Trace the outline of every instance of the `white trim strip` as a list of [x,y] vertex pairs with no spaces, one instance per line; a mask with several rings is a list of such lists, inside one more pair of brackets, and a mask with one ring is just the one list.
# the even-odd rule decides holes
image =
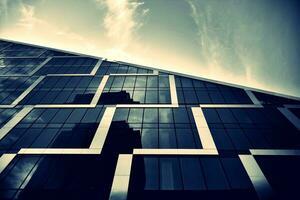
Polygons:
[[256,104],[200,104],[200,107],[203,108],[263,108],[263,106],[259,104],[260,105]]
[[260,102],[256,97],[251,90],[245,89],[244,90],[253,103],[253,104],[260,105],[261,103]]
[[151,73],[153,74],[143,73],[139,74],[129,73],[127,74],[123,73],[125,74],[109,74],[109,76],[157,76],[157,74]]
[[25,155],[32,154],[48,154],[52,155],[59,154],[90,154],[94,155],[96,154],[100,154],[101,150],[102,149],[96,149],[98,148],[91,149],[71,148],[23,148],[19,150],[18,154],[27,154]]
[[199,107],[191,107],[193,115],[195,121],[198,133],[203,149],[206,149],[217,150],[217,148],[215,144],[209,128],[204,115],[201,108]]
[[109,199],[112,200],[126,200],[128,191],[130,175],[132,160],[132,155],[126,154],[120,154],[118,160],[112,185]]
[[0,158],[0,175],[4,170],[14,158],[16,155],[17,154],[3,154]]
[[46,74],[48,75],[44,75],[48,77],[54,77],[52,76],[56,77],[69,76],[94,76],[90,74]]
[[168,104],[117,104],[116,107],[119,108],[171,108],[178,107],[178,105]]
[[45,77],[46,76],[41,76],[29,87],[16,99],[14,101],[12,104],[12,105],[16,105],[21,101],[40,83]]
[[[32,75],[27,74],[29,75],[25,74],[9,74],[7,75],[0,75],[0,77],[28,77]],[[0,68],[1,68],[1,67],[0,66]]]
[[38,105],[34,105],[34,108],[91,108],[95,107],[95,105],[87,104],[40,104]]
[[92,149],[96,148],[98,149],[102,149],[104,145],[109,129],[110,126],[116,109],[116,107],[108,107],[106,108],[96,132],[92,141],[89,148]]
[[0,108],[11,108],[15,107],[15,105],[0,105]]
[[32,71],[28,74],[31,76],[35,73],[40,69],[52,59],[52,57],[49,57],[44,61]]
[[177,105],[178,107],[178,102],[177,93],[175,79],[174,75],[169,75],[169,79],[170,91],[171,101],[172,105]]
[[273,191],[270,185],[260,168],[256,161],[252,155],[239,155],[239,157],[251,181],[254,187],[259,198],[260,199],[264,200],[267,199],[271,199]]
[[134,149],[133,152],[134,155],[218,155],[218,151],[215,149]]
[[109,77],[109,75],[104,75],[95,94],[91,102],[91,104],[96,106],[104,89],[107,81]]
[[280,108],[276,108],[294,125],[299,131],[300,129],[300,119],[295,115],[287,108],[283,108],[279,107]]
[[100,59],[98,61],[91,72],[90,75],[94,75],[92,76],[96,75],[96,73],[100,67],[103,61],[104,60]]
[[250,149],[250,153],[253,155],[259,155],[274,156],[272,155],[277,156],[300,156],[300,150],[296,150],[282,149]]
[[27,106],[25,107],[19,112],[13,116],[13,118],[8,121],[0,130],[0,140],[6,136],[9,132],[11,130],[28,114],[33,108],[32,106]]

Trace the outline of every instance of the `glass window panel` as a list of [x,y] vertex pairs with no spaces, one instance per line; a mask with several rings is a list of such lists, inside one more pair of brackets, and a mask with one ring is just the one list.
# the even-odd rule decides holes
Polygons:
[[144,111],[144,118],[143,122],[146,123],[158,123],[158,109],[156,108],[145,108]]
[[144,157],[145,175],[145,190],[157,190],[159,187],[159,165],[158,158],[150,157]]
[[189,123],[189,119],[188,114],[186,108],[176,108],[178,109],[173,109],[174,115],[174,119],[175,123]]
[[97,122],[97,118],[99,115],[102,109],[102,107],[98,107],[91,109],[87,109],[87,111],[84,116],[81,122],[84,123],[93,123]]
[[212,190],[229,189],[229,185],[228,184],[223,170],[220,161],[216,158],[201,158],[201,162],[203,167],[203,170],[206,181],[207,186],[209,190]]
[[22,158],[20,158],[9,172],[0,182],[0,188],[5,189],[19,189],[19,188],[26,178],[38,160],[39,158],[39,156],[22,156]]
[[234,147],[231,141],[230,137],[229,137],[224,129],[221,129],[211,128],[211,132],[215,143],[218,149],[225,150],[233,150],[234,148]]
[[49,145],[55,137],[58,131],[58,129],[50,128],[52,129],[44,129],[36,139],[30,146],[32,148],[45,148],[49,146]]
[[65,123],[80,123],[80,122],[84,115],[86,111],[86,109],[74,109],[72,113],[69,116]]
[[172,109],[168,108],[159,108],[159,123],[173,123],[173,118]]
[[205,83],[204,85],[203,81],[197,80],[193,80],[193,83],[194,87],[198,87],[196,88],[200,87],[198,88],[204,88],[205,87]]
[[184,158],[180,158],[180,161],[182,173],[183,185],[185,190],[202,190],[206,189],[204,179],[203,174],[200,163],[198,158],[186,158],[182,157]]
[[143,115],[143,109],[135,108],[131,108],[129,113],[128,122],[131,123],[142,123]]
[[159,93],[159,102],[160,104],[164,104],[171,103],[170,91],[168,90],[160,90]]
[[129,108],[117,108],[113,118],[113,121],[127,121],[129,110]]
[[45,109],[34,109],[27,115],[26,116],[21,122],[22,123],[33,123],[38,117],[39,119],[39,116],[43,113]]
[[133,100],[138,103],[145,103],[145,90],[134,90],[133,96]]
[[150,104],[157,104],[158,102],[158,91],[156,90],[151,90],[149,91],[150,90],[146,91],[146,98],[145,103]]
[[223,103],[226,103],[224,99],[220,93],[219,91],[209,91],[209,94],[213,103],[221,103],[219,104]]
[[236,123],[236,120],[229,109],[222,108],[220,109],[216,109],[223,123]]
[[232,141],[234,145],[237,150],[247,150],[252,148],[252,147],[249,141],[245,135],[242,130],[238,129],[227,129],[227,132]]
[[169,77],[167,76],[159,76],[159,87],[169,87]]
[[188,104],[198,104],[198,101],[195,93],[194,90],[183,90],[185,99],[185,103]]
[[148,87],[153,88],[157,88],[158,86],[158,77],[156,76],[148,76],[147,83],[147,88],[150,88]]
[[41,116],[37,119],[36,123],[45,123],[45,124],[49,123],[49,122],[55,115],[58,111],[58,109],[45,109]]
[[116,76],[114,79],[113,83],[111,87],[120,88],[123,86],[123,83],[125,79],[125,77]]
[[196,92],[197,97],[200,104],[208,104],[212,103],[207,91],[199,90],[194,91]]
[[218,115],[218,114],[215,109],[203,109],[203,112],[205,116],[207,123],[221,123],[221,121]]
[[182,87],[193,87],[192,81],[193,80],[188,78],[182,77],[181,77],[181,81]]
[[194,136],[192,129],[186,128],[183,129],[179,128],[176,129],[176,134],[178,146],[178,148],[196,148],[195,144],[195,140],[200,140],[198,136],[195,139]]
[[160,158],[160,189],[163,190],[180,190],[183,188],[181,180],[181,176],[180,172],[179,163],[177,158]]
[[252,188],[252,184],[239,158],[221,158],[221,161],[229,181],[232,189],[247,189]]
[[252,123],[252,121],[244,110],[245,109],[231,109],[232,112],[235,117],[239,123]]
[[52,125],[54,123],[60,123],[60,124],[65,122],[68,117],[71,113],[73,109],[60,109],[55,116],[51,121]]
[[176,140],[175,131],[174,129],[160,129],[159,132],[159,147],[162,148],[177,148]]
[[133,88],[135,84],[135,81],[136,77],[134,76],[127,76],[125,79],[125,81],[123,87],[126,88],[126,87],[129,88]]
[[137,76],[136,81],[135,87],[144,88],[146,87],[146,82],[147,76]]
[[42,130],[43,129],[37,128],[30,128],[32,129],[27,129],[27,130],[18,141],[14,144],[12,148],[16,150],[18,150],[22,148],[26,148],[30,147],[30,146],[40,134]]
[[142,133],[142,148],[158,148],[158,129],[155,129],[143,128]]

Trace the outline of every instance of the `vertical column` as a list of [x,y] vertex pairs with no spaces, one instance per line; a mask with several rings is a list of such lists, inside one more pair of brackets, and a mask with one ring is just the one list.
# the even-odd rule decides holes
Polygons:
[[246,93],[253,103],[253,104],[258,105],[262,104],[260,102],[253,93],[252,91],[248,90],[245,89],[245,91]]
[[16,99],[15,100],[12,104],[12,105],[16,105],[21,101],[35,88],[45,77],[46,76],[41,76],[29,87]]
[[0,174],[1,174],[3,170],[4,172],[4,170],[14,158],[16,155],[17,154],[3,154],[0,158]]
[[170,87],[171,103],[172,105],[176,105],[178,106],[177,90],[176,89],[175,79],[174,75],[169,75],[169,83]]
[[126,200],[128,191],[130,175],[132,159],[132,155],[126,154],[120,154],[118,160],[115,172],[112,186],[109,200]]
[[199,107],[194,107],[193,106],[192,111],[196,125],[199,137],[200,138],[203,149],[217,149],[216,145],[215,144],[209,128],[204,115],[201,108]]
[[102,60],[98,60],[98,61],[94,67],[90,74],[93,75],[95,75],[98,70],[99,69],[101,65],[103,60],[101,59]]
[[112,121],[116,108],[114,107],[107,107],[103,115],[99,125],[97,129],[93,139],[89,148],[91,149],[95,148],[96,149],[100,149],[101,152],[109,130],[110,125]]
[[27,106],[25,107],[19,112],[10,120],[0,129],[0,140],[6,136],[8,132],[12,129],[27,115],[33,108],[32,106]]
[[254,187],[259,198],[260,199],[264,200],[267,199],[271,199],[273,193],[272,189],[270,185],[260,168],[256,161],[252,155],[239,155],[239,157],[251,181]]
[[104,75],[94,96],[91,102],[91,106],[92,105],[96,106],[104,89],[104,88],[109,77],[109,75]]
[[294,126],[299,130],[300,130],[300,119],[298,119],[298,117],[293,114],[288,108],[277,108]]

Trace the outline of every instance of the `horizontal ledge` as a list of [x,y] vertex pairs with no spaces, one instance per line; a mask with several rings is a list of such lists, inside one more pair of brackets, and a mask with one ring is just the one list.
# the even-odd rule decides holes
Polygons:
[[218,155],[218,153],[217,149],[134,149],[133,152],[134,155]]
[[0,108],[13,108],[17,105],[15,104],[12,104],[8,105],[0,105]]
[[96,107],[96,104],[37,104],[39,105],[34,105],[34,108],[91,108]]
[[148,73],[138,74],[130,73],[126,74],[122,73],[124,74],[109,74],[109,76],[157,76],[158,74],[159,73],[146,74]]
[[44,75],[48,77],[52,77],[55,76],[53,77],[58,76],[95,76],[92,74],[46,74],[48,75]]
[[250,153],[253,155],[264,155],[269,156],[267,155],[282,156],[300,156],[300,150],[294,150],[290,149],[292,150],[286,149],[250,149]]
[[70,149],[68,148],[23,148],[17,153],[20,154],[100,154],[102,149],[96,148],[89,149],[77,148]]
[[118,104],[116,105],[117,109],[119,107],[123,108],[121,107],[125,108],[123,107],[130,108],[168,108],[179,107],[179,105],[177,104]]
[[203,108],[263,108],[263,106],[259,104],[200,104],[200,107]]

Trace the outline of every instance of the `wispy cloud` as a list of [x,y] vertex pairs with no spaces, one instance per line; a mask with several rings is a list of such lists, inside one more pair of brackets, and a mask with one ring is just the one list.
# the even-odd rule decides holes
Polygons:
[[145,3],[133,0],[106,0],[102,1],[98,0],[95,2],[97,2],[104,6],[107,10],[105,15],[101,23],[105,30],[105,34],[111,45],[111,47],[106,52],[106,56],[111,57],[118,57],[122,59],[129,59],[130,56],[127,50],[133,46],[136,42],[138,37],[137,32],[143,25],[142,18],[138,19],[137,15],[143,16],[147,15],[150,9],[142,9],[141,12],[137,10]]
[[2,26],[2,25],[6,19],[7,17],[8,1],[9,0],[0,0],[0,26]]
[[106,0],[104,2],[107,8],[107,12],[105,17],[103,21],[104,26],[107,32],[108,37],[110,38],[120,45],[121,49],[125,47],[133,40],[135,32],[142,24],[137,20],[135,18],[135,13],[138,7],[144,4],[143,2],[132,2],[128,0],[118,0],[120,1],[112,0]]
[[32,30],[35,25],[37,24],[39,24],[37,25],[45,23],[41,20],[40,20],[34,16],[35,12],[35,7],[31,5],[23,4],[21,4],[20,11],[21,16],[17,24],[17,26],[19,26],[23,27],[28,30]]
[[[53,23],[51,23],[37,15],[35,6],[20,1],[14,5],[15,9],[14,12],[18,13],[19,18],[17,20],[14,26],[9,26],[2,29],[1,33],[1,37],[6,38],[12,38],[26,42],[34,43],[38,43],[42,45],[51,46],[56,45],[54,46],[61,47],[59,46],[65,47],[64,43],[69,45],[69,49],[78,51],[82,50],[82,46],[88,50],[93,50],[96,48],[92,41],[84,37],[80,34],[73,31],[67,26],[59,26]],[[9,11],[6,4],[5,12],[9,14],[10,10]],[[1,4],[0,5],[6,3],[5,0],[0,0]],[[80,43],[81,49],[77,49]]]

